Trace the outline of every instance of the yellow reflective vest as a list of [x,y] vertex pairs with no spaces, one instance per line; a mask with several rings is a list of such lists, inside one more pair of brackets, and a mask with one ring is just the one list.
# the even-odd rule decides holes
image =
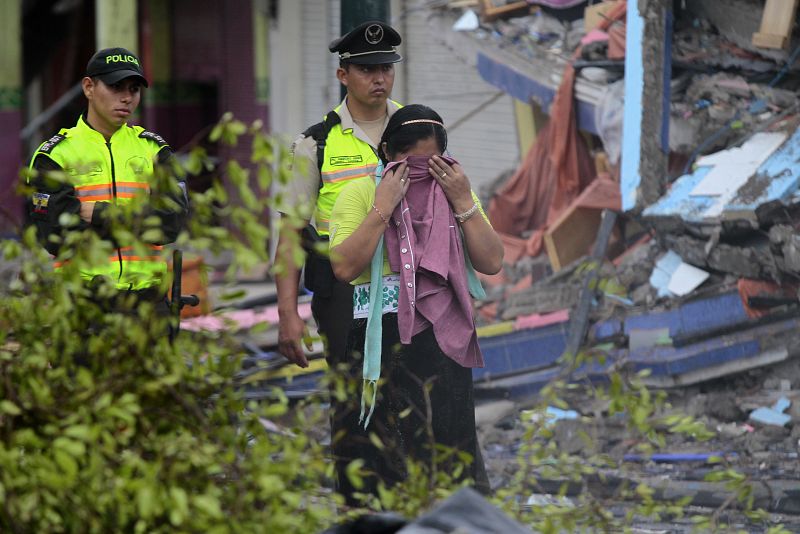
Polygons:
[[[51,159],[69,175],[69,185],[74,186],[75,194],[80,202],[107,202],[119,205],[124,205],[149,194],[149,178],[153,172],[158,153],[166,146],[166,142],[159,136],[138,126],[124,125],[115,132],[107,143],[102,134],[92,128],[80,117],[75,127],[63,129],[56,135],[41,145],[31,159],[31,169],[37,156],[43,154]],[[161,253],[162,245],[147,245],[146,252],[136,251],[131,247],[120,247],[103,264],[91,266],[81,270],[82,279],[90,280],[99,275],[106,276],[115,281],[117,288],[127,290],[138,290],[158,285],[167,271],[167,264]],[[57,271],[62,265],[58,261],[53,265]]]
[[[327,136],[324,154],[324,159],[320,168],[322,186],[318,195],[315,211],[316,228],[320,235],[329,235],[330,215],[336,200],[342,189],[346,184],[356,179],[373,175],[378,163],[378,156],[370,145],[355,136],[352,129],[343,129],[341,123],[332,127]],[[341,104],[333,110],[339,115]]]

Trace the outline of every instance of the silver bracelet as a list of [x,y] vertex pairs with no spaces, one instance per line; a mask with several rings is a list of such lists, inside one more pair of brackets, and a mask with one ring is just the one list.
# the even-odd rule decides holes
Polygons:
[[454,214],[455,219],[462,224],[471,218],[478,210],[478,205],[475,203],[473,203],[472,207],[465,212],[460,214]]

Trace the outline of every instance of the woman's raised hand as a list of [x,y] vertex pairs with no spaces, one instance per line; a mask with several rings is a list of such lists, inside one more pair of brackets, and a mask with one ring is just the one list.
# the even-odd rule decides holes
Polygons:
[[435,155],[429,159],[429,172],[438,182],[442,188],[455,213],[463,213],[470,209],[473,205],[473,200],[469,180],[458,163],[452,166],[439,156]]
[[409,170],[406,163],[404,162],[393,169],[387,172],[382,176],[381,180],[376,189],[375,196],[375,205],[386,218],[390,216],[394,209],[406,193],[409,186]]

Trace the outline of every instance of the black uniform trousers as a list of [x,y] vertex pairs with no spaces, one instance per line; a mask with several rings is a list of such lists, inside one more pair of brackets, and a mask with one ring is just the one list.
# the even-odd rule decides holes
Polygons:
[[330,403],[331,449],[335,465],[337,490],[346,497],[349,504],[356,504],[352,498],[353,488],[346,475],[347,464],[358,457],[358,451],[348,446],[346,437],[358,429],[348,425],[359,414],[361,359],[356,361],[346,355],[346,341],[352,321],[353,303],[353,288],[351,284],[333,280],[329,291],[315,292],[312,299],[312,314],[316,322],[319,332],[325,340],[326,358],[329,370],[328,383]]

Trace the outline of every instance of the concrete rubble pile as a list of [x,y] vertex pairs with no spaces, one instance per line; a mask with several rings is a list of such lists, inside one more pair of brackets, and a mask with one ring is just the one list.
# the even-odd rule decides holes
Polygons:
[[[607,263],[602,266],[603,297],[592,312],[594,321],[637,310],[658,311],[692,299],[737,289],[741,278],[791,286],[800,265],[800,238],[795,237],[795,195],[800,184],[798,167],[792,156],[800,137],[796,132],[798,121],[797,75],[780,70],[789,55],[784,51],[758,49],[742,37],[749,29],[732,28],[722,12],[729,8],[696,1],[676,7],[672,59],[669,181],[663,198],[618,226],[610,240]],[[454,28],[522,58],[549,59],[557,68],[566,64],[568,56],[582,43],[580,54],[573,62],[581,67],[579,77],[598,67],[606,76],[590,75],[591,81],[612,84],[624,76],[622,59],[611,35],[624,30],[624,23],[615,22],[605,31],[607,39],[598,38],[582,16],[590,10],[586,2],[531,1],[527,10],[515,2],[453,2],[436,2],[436,16],[449,20],[459,19]],[[486,280],[490,297],[481,305],[482,322],[487,325],[531,314],[547,314],[570,308],[577,302],[583,273],[581,256],[557,266],[549,249],[547,255],[512,251],[501,276]],[[672,292],[653,272],[665,267],[668,277],[679,271]],[[618,158],[608,157],[604,160],[610,178],[619,178]],[[459,24],[471,6],[478,14],[469,27]],[[768,303],[787,305],[785,291]],[[750,296],[741,291],[748,315],[758,314],[746,303]],[[594,154],[610,152],[606,143],[594,147]],[[727,2],[741,12],[744,2]],[[763,307],[769,299],[760,299]]]
[[[800,472],[796,463],[800,448],[800,180],[800,105],[794,47],[777,50],[755,47],[750,41],[763,6],[744,0],[676,3],[670,90],[669,165],[662,197],[638,213],[622,216],[608,240],[604,258],[598,262],[588,256],[592,242],[581,243],[583,253],[562,262],[559,249],[574,248],[572,237],[593,224],[596,233],[602,209],[578,209],[573,218],[559,219],[563,232],[543,231],[556,241],[532,256],[521,242],[531,237],[532,228],[505,239],[507,263],[499,276],[484,278],[488,298],[478,306],[487,369],[475,373],[477,396],[491,400],[478,409],[482,438],[496,486],[507,484],[518,468],[513,460],[523,443],[525,408],[536,404],[540,390],[554,379],[567,377],[588,387],[564,394],[576,417],[554,420],[551,428],[559,450],[583,456],[610,455],[618,465],[604,472],[606,481],[583,481],[593,495],[607,499],[621,481],[649,483],[663,499],[691,496],[694,505],[711,508],[729,505],[730,492],[704,481],[718,457],[754,481],[756,503],[788,524],[800,525]],[[597,35],[572,13],[544,10],[520,16],[480,17],[470,32],[480,51],[521,70],[526,59],[545,85],[552,71],[563,68],[582,39],[584,46],[572,62],[578,72],[575,99],[595,105],[596,118],[615,116],[621,121],[624,57],[614,52],[614,39],[591,40]],[[592,385],[605,382],[612,371],[649,371],[643,382],[666,393],[674,413],[691,414],[717,435],[706,442],[671,434],[657,455],[636,456],[640,438],[608,411],[608,404],[591,397]],[[619,181],[620,125],[594,120],[596,169]],[[588,323],[580,347],[590,361],[564,375],[564,359],[576,322]],[[580,304],[587,276],[594,268],[597,280],[589,289],[592,305],[583,318]],[[465,7],[444,2],[436,16],[456,20]],[[538,479],[540,493],[558,493],[562,481]],[[604,97],[587,98],[587,84]],[[543,60],[550,60],[552,70],[540,68]],[[502,193],[502,183],[485,197]]]

